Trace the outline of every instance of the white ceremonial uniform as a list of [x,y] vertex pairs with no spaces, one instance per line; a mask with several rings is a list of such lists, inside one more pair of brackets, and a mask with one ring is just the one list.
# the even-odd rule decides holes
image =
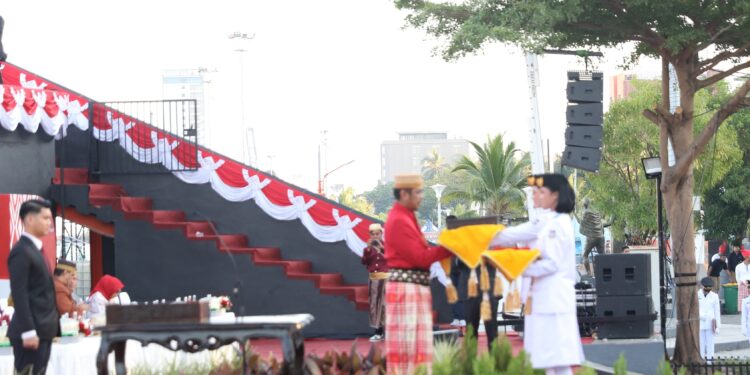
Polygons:
[[735,269],[737,283],[739,284],[741,280],[746,282],[750,281],[750,265],[745,265],[743,261],[737,265]]
[[[712,291],[705,295],[700,289],[698,292],[699,305],[700,329],[700,351],[703,359],[714,358],[714,335],[718,333],[721,324],[720,303],[718,295]],[[712,323],[716,319],[716,331],[714,331]]]
[[743,335],[750,339],[750,296],[745,298],[741,302],[742,306],[741,321],[741,331]]
[[[539,249],[538,238],[539,233],[544,226],[548,219],[554,216],[555,212],[547,209],[538,209],[536,217],[532,220],[516,226],[509,227],[498,233],[490,243],[490,248],[503,248],[520,246],[527,246],[532,249]],[[521,298],[524,304],[529,294],[530,286],[530,277],[523,277],[521,285]]]
[[576,313],[576,304],[575,285],[577,276],[575,260],[575,241],[571,217],[567,214],[555,213],[547,221],[539,233],[538,244],[541,251],[541,258],[528,267],[523,276],[532,277],[531,296],[531,313],[525,316],[524,348],[529,354],[533,367],[537,369],[546,369],[548,373],[571,373],[570,366],[580,365],[584,359]]

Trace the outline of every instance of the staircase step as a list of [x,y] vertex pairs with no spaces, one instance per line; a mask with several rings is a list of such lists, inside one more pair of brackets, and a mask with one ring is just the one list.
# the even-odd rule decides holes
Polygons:
[[252,256],[255,252],[256,249],[251,247],[220,247],[219,250],[223,252],[229,252],[235,254],[245,254],[250,255]]
[[210,236],[215,236],[216,234],[211,223],[204,221],[190,221],[185,223],[185,232],[188,237],[197,236],[195,237]]
[[338,287],[343,285],[343,278],[341,274],[335,273],[290,273],[287,274],[288,278],[315,281],[316,287],[321,288],[325,287]]
[[[64,179],[66,185],[86,185],[89,181],[89,177],[88,170],[84,168],[64,168]],[[60,168],[55,168],[55,175],[53,178],[53,184],[60,185],[62,182],[62,174]]]
[[89,184],[89,197],[118,197],[126,195],[122,187],[118,185],[110,184]]
[[279,248],[255,248],[255,252],[253,254],[253,258],[254,262],[266,260],[281,260],[281,254]]
[[135,211],[140,212],[147,211],[151,211],[153,203],[151,198],[133,197],[120,197],[120,202],[119,207],[114,208],[119,209],[125,212],[131,212]]
[[298,260],[288,261],[285,265],[285,272],[289,274],[290,273],[294,274],[311,273],[312,268],[312,264],[310,261]]
[[153,210],[153,220],[155,223],[170,222],[186,222],[186,217],[184,211],[170,210]]

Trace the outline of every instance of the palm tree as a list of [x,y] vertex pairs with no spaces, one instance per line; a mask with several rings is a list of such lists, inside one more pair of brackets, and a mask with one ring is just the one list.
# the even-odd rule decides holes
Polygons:
[[526,177],[530,163],[527,155],[519,155],[521,151],[517,149],[515,143],[511,142],[505,145],[501,134],[489,139],[483,146],[470,142],[475,150],[477,162],[464,155],[452,170],[452,174],[463,170],[468,176],[464,185],[461,189],[451,191],[446,194],[446,200],[453,200],[458,199],[478,203],[485,214],[496,215],[519,212],[524,209],[525,195],[522,189],[526,186]]
[[438,153],[437,149],[432,149],[431,153],[422,160],[422,174],[424,179],[428,181],[440,176],[448,167],[448,165],[444,158]]

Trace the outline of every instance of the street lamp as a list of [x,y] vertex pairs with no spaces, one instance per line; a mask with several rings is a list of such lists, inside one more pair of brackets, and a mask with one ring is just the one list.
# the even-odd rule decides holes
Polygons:
[[318,184],[318,192],[321,196],[325,194],[324,188],[325,184],[325,180],[327,176],[340,169],[346,166],[355,162],[355,160],[351,160],[341,165],[326,173],[319,179]]
[[[245,141],[245,147],[243,147],[243,162],[256,168],[259,168],[257,157],[257,153],[254,130],[252,127],[246,128],[245,117],[244,77],[244,54],[247,50],[241,47],[242,42],[254,39],[255,34],[248,36],[248,33],[235,32],[227,36],[231,40],[238,40],[240,43],[235,50],[239,54],[240,72],[240,102],[242,137]],[[252,156],[250,153],[248,148],[252,147]]]
[[441,227],[441,199],[442,193],[446,187],[446,186],[438,183],[434,185],[430,186],[434,191],[436,195],[437,199],[437,226],[439,230]]
[[659,271],[660,275],[659,279],[660,289],[660,325],[661,333],[664,343],[664,349],[666,354],[666,292],[664,276],[665,274],[665,257],[666,259],[663,222],[663,198],[661,188],[661,183],[662,171],[660,157],[642,158],[643,169],[647,179],[656,179],[657,185],[657,207],[658,235]]

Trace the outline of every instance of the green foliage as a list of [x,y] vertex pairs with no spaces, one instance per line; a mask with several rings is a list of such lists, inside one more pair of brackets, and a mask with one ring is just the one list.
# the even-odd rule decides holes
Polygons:
[[433,353],[433,375],[453,375],[458,373],[459,371],[456,360],[460,348],[452,342],[448,341],[439,341],[435,343]]
[[457,367],[460,372],[458,373],[467,374],[471,374],[473,371],[473,363],[476,359],[478,348],[478,342],[476,336],[474,338],[472,326],[468,324],[465,335],[456,359]]
[[373,204],[369,202],[365,195],[356,195],[352,187],[345,187],[341,192],[336,199],[339,203],[352,209],[364,214],[369,215],[374,215],[374,208]]
[[[656,56],[662,49],[674,53],[687,47],[716,44],[717,53],[744,45],[750,29],[750,20],[743,18],[739,20],[734,15],[750,13],[750,4],[741,1],[729,2],[715,0],[699,1],[629,1],[615,2],[599,0],[578,0],[558,1],[536,0],[470,0],[459,2],[436,2],[420,0],[395,0],[396,7],[410,11],[406,19],[411,26],[422,29],[432,35],[448,39],[440,51],[445,59],[455,59],[478,51],[490,42],[510,43],[526,50],[539,52],[543,49],[579,49],[587,47],[615,47],[630,42],[634,44],[633,55],[628,62],[635,62],[640,55]],[[742,51],[739,56],[747,56],[748,52]]]
[[449,190],[446,194],[446,200],[450,201],[458,199],[480,204],[486,213],[492,215],[520,213],[524,210],[525,195],[522,189],[526,186],[526,179],[530,162],[528,156],[521,155],[514,142],[504,143],[502,135],[498,135],[493,138],[489,138],[485,144],[481,146],[471,141],[477,160],[475,161],[466,156],[462,157],[453,168],[452,172],[465,172],[467,176],[465,185],[460,189]]
[[627,375],[627,362],[623,354],[621,353],[618,359],[615,363],[613,368],[614,370],[614,375]]
[[[579,198],[589,197],[594,207],[606,216],[615,218],[613,233],[616,239],[621,239],[627,234],[629,244],[642,244],[656,232],[656,182],[645,178],[641,159],[659,154],[659,129],[641,115],[643,108],[660,100],[660,85],[658,81],[634,81],[633,83],[635,90],[628,98],[613,102],[604,120],[604,149],[600,171],[596,174],[586,174],[586,178],[578,178],[579,183],[584,181]],[[725,175],[741,164],[742,152],[738,144],[737,132],[733,128],[725,127],[719,130],[714,144],[699,157],[695,164],[696,191],[707,191],[722,180]],[[695,131],[699,132],[705,127],[717,101],[729,95],[726,85],[719,85],[711,92],[702,89],[695,97],[695,111],[706,114],[695,119]]]
[[707,238],[723,240],[724,239],[733,240],[737,238],[742,238],[747,231],[748,220],[750,219],[750,111],[745,110],[737,113],[727,120],[727,128],[737,133],[738,141],[738,148],[743,154],[741,165],[733,168],[718,182],[716,186],[706,191],[703,196],[703,206],[705,213],[703,225],[707,232]]

